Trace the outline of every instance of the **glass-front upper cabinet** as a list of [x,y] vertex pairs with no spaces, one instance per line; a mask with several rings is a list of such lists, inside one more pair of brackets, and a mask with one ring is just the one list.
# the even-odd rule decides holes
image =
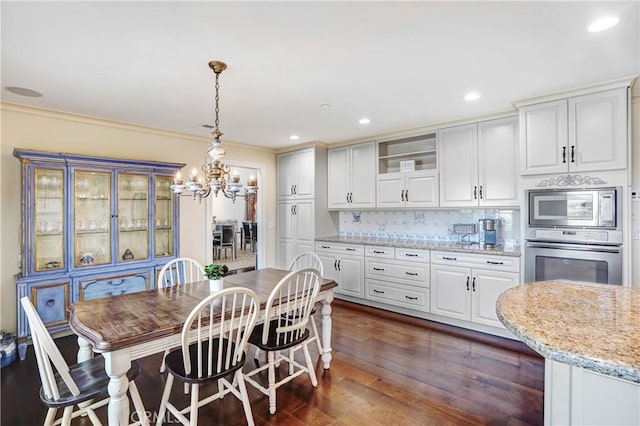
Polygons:
[[97,171],[75,170],[73,174],[73,212],[74,248],[73,263],[75,267],[84,267],[111,263],[111,179],[112,173],[108,171]]
[[163,176],[157,175],[155,183],[155,257],[173,256],[174,252],[174,195],[170,187],[173,182],[173,176]]
[[66,256],[64,235],[65,227],[65,177],[64,170],[40,167],[34,167],[34,184],[33,197],[34,195],[32,222],[29,228],[33,233],[34,270],[37,272],[64,269]]
[[149,225],[149,174],[118,173],[117,177],[118,181],[117,188],[118,199],[117,204],[118,232],[117,244],[118,250],[117,262],[126,262],[149,259],[150,236]]

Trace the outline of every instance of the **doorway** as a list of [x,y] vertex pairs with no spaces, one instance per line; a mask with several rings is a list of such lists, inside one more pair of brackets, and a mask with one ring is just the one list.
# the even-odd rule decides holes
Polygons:
[[[227,198],[220,192],[217,197],[213,195],[210,196],[206,206],[207,235],[211,236],[208,243],[207,263],[221,263],[227,265],[230,271],[241,270],[260,267],[263,263],[261,246],[263,248],[263,228],[261,224],[262,213],[261,190],[257,193],[246,197],[237,197],[235,202]],[[233,248],[223,249],[214,253],[213,241],[217,224],[219,230],[222,225],[235,225],[235,260],[232,252]],[[259,186],[263,175],[260,168],[237,166],[231,166],[231,175],[238,174],[240,178],[240,182],[245,185],[250,176],[257,177]],[[248,236],[243,226],[243,222],[249,222]],[[221,256],[214,259],[214,254]]]

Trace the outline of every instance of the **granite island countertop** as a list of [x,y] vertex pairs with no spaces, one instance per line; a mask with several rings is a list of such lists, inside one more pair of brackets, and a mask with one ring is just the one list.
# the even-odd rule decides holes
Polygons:
[[385,238],[368,237],[346,236],[336,235],[338,236],[316,237],[315,241],[319,241],[339,243],[369,245],[402,248],[416,249],[435,250],[458,252],[467,253],[496,255],[503,256],[520,257],[520,246],[505,246],[485,247],[480,244],[463,244],[452,242],[445,242],[424,240]]
[[640,384],[640,288],[557,280],[524,284],[508,289],[499,296],[495,307],[498,317],[505,326],[525,343],[546,358]]

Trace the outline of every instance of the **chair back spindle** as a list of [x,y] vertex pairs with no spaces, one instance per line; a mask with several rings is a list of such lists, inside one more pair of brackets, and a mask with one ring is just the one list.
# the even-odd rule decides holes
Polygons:
[[306,252],[299,255],[293,259],[289,266],[289,271],[294,271],[307,268],[312,268],[318,271],[319,275],[323,277],[323,265],[321,260],[319,256],[312,252]]
[[204,269],[200,263],[193,259],[189,258],[176,258],[164,265],[159,274],[159,282],[158,288],[172,287],[178,285],[182,285],[186,283],[200,281],[204,280]]

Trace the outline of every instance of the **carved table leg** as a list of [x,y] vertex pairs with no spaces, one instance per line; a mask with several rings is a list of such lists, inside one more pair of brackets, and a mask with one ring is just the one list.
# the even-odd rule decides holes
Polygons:
[[322,346],[323,350],[322,357],[324,369],[329,369],[332,358],[331,351],[332,351],[331,344],[332,327],[331,312],[332,311],[331,304],[333,300],[333,291],[330,291],[327,295],[327,297],[321,301],[322,305],[322,342],[323,340]]
[[129,402],[127,394],[129,383],[126,374],[131,366],[131,361],[128,349],[124,349],[119,351],[104,353],[105,363],[105,370],[110,379],[108,387],[108,392],[111,398],[108,407],[108,424],[111,426],[124,425],[129,425]]
[[79,347],[77,355],[77,363],[82,363],[80,362],[86,361],[90,359],[94,356],[93,350],[89,342],[81,337],[78,337],[77,341]]

